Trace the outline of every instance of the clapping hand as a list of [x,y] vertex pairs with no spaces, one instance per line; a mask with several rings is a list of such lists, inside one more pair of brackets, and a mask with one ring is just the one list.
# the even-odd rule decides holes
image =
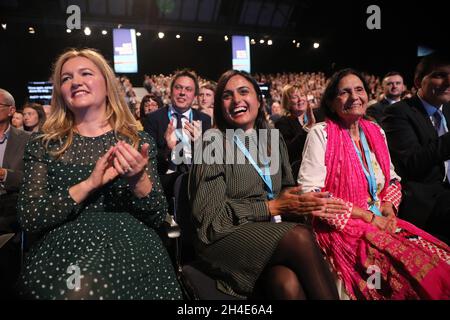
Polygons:
[[142,147],[140,152],[127,143],[123,141],[119,141],[115,146],[113,163],[116,170],[120,175],[126,178],[133,178],[141,175],[148,164],[149,158],[148,156],[149,144],[145,143]]
[[115,168],[114,169],[113,163],[115,148],[113,145],[96,163],[94,169],[89,177],[86,182],[92,191],[114,180],[119,174]]
[[172,119],[169,123],[164,135],[164,138],[166,142],[166,144],[169,150],[173,150],[175,147],[178,141],[176,135],[176,128],[174,125],[174,120]]
[[186,122],[183,130],[188,136],[191,140],[191,141],[195,141],[199,139],[201,137],[202,131],[202,125],[201,121],[197,120],[195,121],[191,122],[193,123]]

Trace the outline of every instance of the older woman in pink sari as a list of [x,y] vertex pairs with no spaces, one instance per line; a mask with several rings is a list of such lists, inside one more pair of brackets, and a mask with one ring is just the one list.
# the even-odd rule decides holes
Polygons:
[[348,209],[344,215],[328,209],[312,221],[317,240],[351,299],[450,299],[450,251],[448,246],[431,235],[409,223],[396,217],[401,198],[400,177],[396,176],[390,157],[383,130],[376,124],[364,119],[368,101],[367,86],[363,78],[355,70],[345,69],[334,75],[325,91],[321,107],[327,115],[327,121],[319,123],[312,128],[306,141],[298,181],[303,187],[303,191],[328,191],[336,198],[346,201]]

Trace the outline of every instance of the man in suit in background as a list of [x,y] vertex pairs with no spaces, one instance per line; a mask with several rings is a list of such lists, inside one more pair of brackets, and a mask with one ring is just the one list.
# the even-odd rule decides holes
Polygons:
[[450,135],[449,131],[450,119],[450,58],[437,52],[423,58],[416,68],[414,82],[419,91],[416,96],[388,106],[385,110],[385,117],[382,123],[386,134],[392,158],[396,171],[402,177],[403,198],[399,213],[400,217],[436,235],[448,243],[450,239]]
[[15,111],[15,103],[14,99],[10,93],[4,89],[0,89],[0,233],[8,233],[17,231],[17,226],[16,208],[19,190],[22,182],[24,165],[23,161],[24,149],[30,135],[25,131],[14,128],[10,123],[11,118]]
[[[194,100],[199,93],[199,87],[197,77],[194,72],[185,69],[178,72],[173,77],[170,88],[171,96],[171,104],[160,109],[148,115],[144,121],[144,130],[150,134],[156,141],[158,153],[158,172],[160,176],[162,185],[167,198],[169,202],[173,195],[173,186],[176,179],[181,173],[188,171],[193,158],[193,142],[201,136],[201,134],[211,127],[211,118],[207,115],[199,111],[191,108]],[[180,142],[182,147],[177,146]]]
[[397,72],[393,71],[386,74],[383,79],[382,84],[384,95],[382,100],[370,106],[367,110],[367,115],[375,119],[378,124],[381,124],[384,113],[384,109],[388,106],[392,104],[401,100],[401,95],[405,90],[403,78],[401,74]]

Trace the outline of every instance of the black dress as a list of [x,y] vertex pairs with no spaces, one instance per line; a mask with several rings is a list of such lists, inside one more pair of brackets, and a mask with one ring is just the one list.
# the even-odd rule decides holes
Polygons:
[[[87,178],[93,170],[96,162],[117,140],[115,133],[111,131],[97,137],[84,137],[76,134],[72,144],[59,160],[51,157],[42,145],[41,140],[33,136],[25,151],[25,179],[20,195],[18,206],[19,218],[23,228],[29,232],[39,232],[44,234],[42,238],[32,246],[26,258],[25,265],[19,284],[19,293],[26,297],[36,299],[67,299],[74,298],[97,299],[182,299],[181,292],[168,255],[154,228],[158,227],[164,219],[167,211],[167,206],[156,171],[156,150],[154,141],[145,133],[140,133],[140,144],[149,143],[151,147],[148,174],[153,183],[153,189],[148,196],[140,199],[133,195],[124,179],[119,178],[94,193],[81,204],[75,203],[68,193],[69,188]],[[79,284],[73,279],[77,272],[81,275]],[[59,147],[55,144],[50,144],[50,149]]]

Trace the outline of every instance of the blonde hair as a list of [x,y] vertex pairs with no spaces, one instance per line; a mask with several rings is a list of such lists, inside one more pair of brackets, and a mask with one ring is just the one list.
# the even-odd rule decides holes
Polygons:
[[[53,67],[53,92],[51,102],[51,113],[49,117],[42,127],[42,140],[45,147],[52,156],[59,157],[69,148],[73,141],[75,130],[74,126],[75,120],[74,114],[67,106],[62,96],[61,89],[61,74],[63,66],[68,60],[78,57],[86,58],[95,64],[105,79],[107,95],[106,104],[106,118],[108,122],[113,129],[116,137],[120,134],[130,139],[135,148],[139,141],[136,121],[133,115],[129,109],[121,92],[114,73],[108,63],[102,55],[94,49],[86,48],[88,49],[69,49],[59,56]],[[48,150],[49,143],[52,141],[62,141],[65,136],[67,139],[57,151]]]
[[281,106],[284,111],[285,114],[290,115],[290,100],[295,91],[297,91],[301,93],[299,94],[306,95],[303,89],[300,85],[292,85],[288,84],[283,87],[282,93],[282,97]]

